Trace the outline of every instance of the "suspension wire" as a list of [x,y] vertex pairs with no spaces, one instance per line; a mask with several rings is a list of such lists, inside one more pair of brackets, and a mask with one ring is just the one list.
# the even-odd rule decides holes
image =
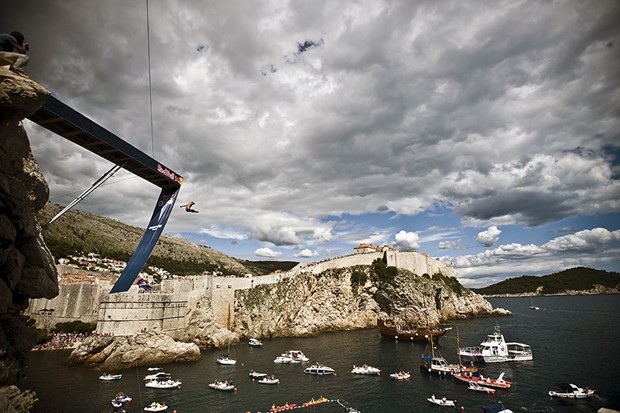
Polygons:
[[[128,177],[109,182],[99,185],[102,187],[111,185],[127,180],[139,178],[138,176],[130,176]],[[76,194],[80,193],[82,191],[72,191],[74,192],[70,192],[52,197],[49,198],[49,201],[52,201]]]
[[83,192],[63,209],[57,214],[48,222],[41,227],[44,229],[46,228],[54,222],[70,209],[76,205],[84,199],[91,193],[100,186],[108,179],[114,175],[123,165],[117,164],[119,165],[115,165],[109,170],[87,189]]
[[151,64],[150,39],[149,14],[149,2],[150,1],[146,0],[146,13],[147,43],[148,65],[149,94],[150,114],[150,126],[152,149],[152,157],[155,158],[154,147],[153,111],[152,96]]

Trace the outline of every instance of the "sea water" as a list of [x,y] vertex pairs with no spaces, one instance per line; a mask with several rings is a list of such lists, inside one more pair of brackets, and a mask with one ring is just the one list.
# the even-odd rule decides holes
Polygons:
[[[134,399],[125,407],[128,412],[140,412],[153,401],[165,402],[170,406],[167,413],[232,412],[267,412],[272,405],[297,404],[323,396],[335,402],[294,411],[313,413],[357,411],[364,413],[397,412],[442,412],[450,409],[433,405],[426,400],[433,395],[453,399],[468,412],[481,412],[483,405],[499,400],[515,412],[594,412],[603,405],[616,402],[620,396],[620,316],[620,296],[534,297],[534,303],[540,310],[531,310],[529,298],[494,298],[489,300],[494,306],[512,310],[513,316],[453,321],[451,330],[440,339],[436,350],[450,362],[456,363],[457,329],[461,346],[477,346],[498,324],[507,341],[521,342],[532,346],[534,361],[479,365],[483,375],[496,378],[502,371],[513,384],[509,390],[498,389],[494,396],[468,390],[466,384],[449,377],[430,376],[420,371],[421,355],[430,353],[429,345],[381,339],[377,329],[327,333],[309,338],[283,338],[265,339],[261,348],[249,347],[246,342],[231,347],[231,357],[238,359],[235,366],[223,366],[215,363],[220,351],[203,351],[201,361],[157,366],[183,382],[181,389],[162,390],[145,388],[143,378],[147,373],[146,366],[119,371],[124,376],[120,381],[104,382],[97,379],[102,372],[92,367],[66,365],[67,351],[31,352],[26,385],[37,392],[39,400],[33,413],[76,412],[112,412],[111,400],[117,392],[124,391]],[[302,350],[310,359],[334,368],[336,376],[312,376],[302,372],[306,365],[272,363],[275,357],[289,349]],[[573,400],[551,399],[548,390],[558,390],[557,383],[571,383],[596,389],[593,399]],[[282,382],[278,385],[262,385],[247,376],[251,370],[273,374]],[[365,364],[381,368],[381,376],[360,376],[350,374],[352,366]],[[207,385],[217,379],[232,380],[238,389],[234,393],[211,390]],[[401,370],[410,371],[411,380],[403,382],[392,381],[388,375]]]

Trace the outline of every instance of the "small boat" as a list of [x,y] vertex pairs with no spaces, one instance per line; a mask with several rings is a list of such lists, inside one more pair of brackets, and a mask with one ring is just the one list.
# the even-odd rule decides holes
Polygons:
[[122,407],[123,405],[123,403],[121,402],[117,402],[119,401],[112,400],[111,402],[112,406],[116,409]]
[[159,371],[162,369],[158,367],[150,367],[146,369],[149,371]]
[[216,381],[214,382],[209,384],[208,386],[216,390],[225,391],[235,391],[236,389],[232,382],[226,381]]
[[320,404],[325,403],[329,400],[328,399],[322,396],[319,399],[315,400],[316,399],[311,399],[311,400],[302,404],[302,407],[306,407]]
[[219,364],[224,365],[235,365],[237,361],[234,359],[229,358],[229,356],[227,355],[221,355],[217,358],[216,362]]
[[511,387],[511,382],[503,379],[505,373],[501,373],[497,379],[493,379],[479,375],[453,374],[453,377],[461,381],[468,383],[472,382],[489,387],[500,388],[506,389]]
[[587,388],[589,387],[582,388],[570,383],[564,384],[557,384],[563,390],[559,392],[553,391],[548,391],[549,396],[553,397],[568,398],[588,398],[594,396],[595,390]]
[[531,296],[529,297],[530,301],[530,309],[533,310],[540,310],[540,308],[539,307],[534,305],[532,301],[532,297]]
[[269,412],[278,412],[282,411],[295,409],[297,406],[297,404],[290,404],[286,403],[286,404],[281,406],[277,406],[273,405],[272,408],[269,409]]
[[381,370],[375,367],[370,366],[367,364],[362,365],[364,366],[356,366],[354,365],[352,370],[351,371],[352,374],[365,374],[373,376],[377,376],[381,375]]
[[99,379],[105,381],[119,380],[122,378],[122,374],[113,374],[103,373],[100,377],[99,375]]
[[313,365],[309,367],[304,370],[304,373],[316,375],[334,375],[336,371],[332,368],[318,363],[314,363]]
[[260,379],[257,380],[258,383],[263,384],[275,385],[280,383],[279,379],[273,376],[267,376],[269,377],[264,377]]
[[144,378],[145,381],[158,380],[167,380],[171,378],[171,373],[159,372],[147,375]]
[[434,404],[445,407],[455,407],[456,405],[456,400],[450,400],[445,397],[438,399],[433,395],[429,398],[427,398],[428,401]]
[[514,361],[529,361],[533,360],[533,355],[530,346],[526,344],[514,342],[506,342],[498,324],[496,325],[493,333],[488,335],[486,340],[481,343],[479,347],[467,347],[459,348],[458,354],[466,360],[481,363],[488,363]]
[[264,344],[258,339],[254,338],[250,338],[248,344],[251,346],[256,347],[260,347]]
[[249,378],[250,377],[253,379],[260,379],[268,376],[268,374],[264,373],[254,372],[256,371],[251,370],[249,374]]
[[396,380],[401,381],[408,380],[410,377],[410,373],[408,372],[401,371],[396,373],[390,374],[390,378]]
[[164,411],[168,409],[168,406],[164,403],[153,402],[149,405],[150,406],[144,407],[144,411],[151,412],[159,412]]
[[498,402],[483,406],[483,413],[514,413],[513,411],[505,407],[501,401],[499,402]]
[[127,395],[123,392],[119,392],[112,401],[112,402],[129,403],[132,401],[132,398]]
[[475,382],[471,381],[470,380],[468,387],[469,390],[479,391],[481,392],[485,392],[488,394],[495,394],[495,389],[489,387],[483,386]]
[[167,379],[169,380],[156,380],[150,381],[145,384],[146,387],[152,388],[165,389],[176,388],[180,388],[182,382],[177,380]]

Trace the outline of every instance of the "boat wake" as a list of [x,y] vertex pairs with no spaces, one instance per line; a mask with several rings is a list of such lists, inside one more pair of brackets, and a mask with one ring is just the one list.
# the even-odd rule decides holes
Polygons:
[[334,400],[332,401],[334,402],[345,408],[347,413],[361,413],[361,411],[357,410],[350,406],[346,402],[339,399]]

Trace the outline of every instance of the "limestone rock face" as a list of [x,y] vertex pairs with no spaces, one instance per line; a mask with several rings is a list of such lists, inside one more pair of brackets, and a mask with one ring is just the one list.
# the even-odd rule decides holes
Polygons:
[[[27,307],[29,298],[54,298],[58,293],[57,274],[53,259],[42,238],[34,215],[47,203],[49,196],[48,187],[32,155],[28,138],[22,124],[23,118],[37,111],[49,95],[48,91],[30,79],[19,76],[8,70],[0,68],[0,411],[27,412],[36,398],[27,392],[19,395],[15,395],[16,388],[11,385],[20,384],[27,354],[37,339],[37,333],[26,326],[20,318],[20,312]],[[8,398],[1,395],[12,395]]]
[[203,297],[197,305],[190,309],[188,316],[188,324],[184,332],[182,337],[178,337],[183,341],[188,342],[193,342],[201,348],[218,348],[233,344],[239,341],[239,336],[225,328],[217,324],[214,317],[210,298]]
[[[244,337],[301,336],[315,335],[327,331],[346,330],[376,327],[377,318],[396,318],[405,322],[418,323],[439,323],[452,319],[494,315],[492,305],[482,297],[454,283],[453,279],[447,278],[429,279],[400,269],[395,279],[388,283],[368,282],[363,286],[352,287],[351,282],[352,269],[327,270],[317,276],[309,273],[290,279],[286,279],[277,284],[259,286],[250,290],[241,290],[236,293],[236,299],[234,331]],[[369,267],[366,272],[371,280]]]
[[85,339],[77,348],[73,350],[69,358],[69,363],[76,364],[100,364],[100,369],[108,371],[114,371],[136,366],[143,366],[182,362],[195,361],[199,360],[201,356],[199,348],[196,344],[178,342],[164,334],[152,332],[146,332],[133,337],[92,336]]

